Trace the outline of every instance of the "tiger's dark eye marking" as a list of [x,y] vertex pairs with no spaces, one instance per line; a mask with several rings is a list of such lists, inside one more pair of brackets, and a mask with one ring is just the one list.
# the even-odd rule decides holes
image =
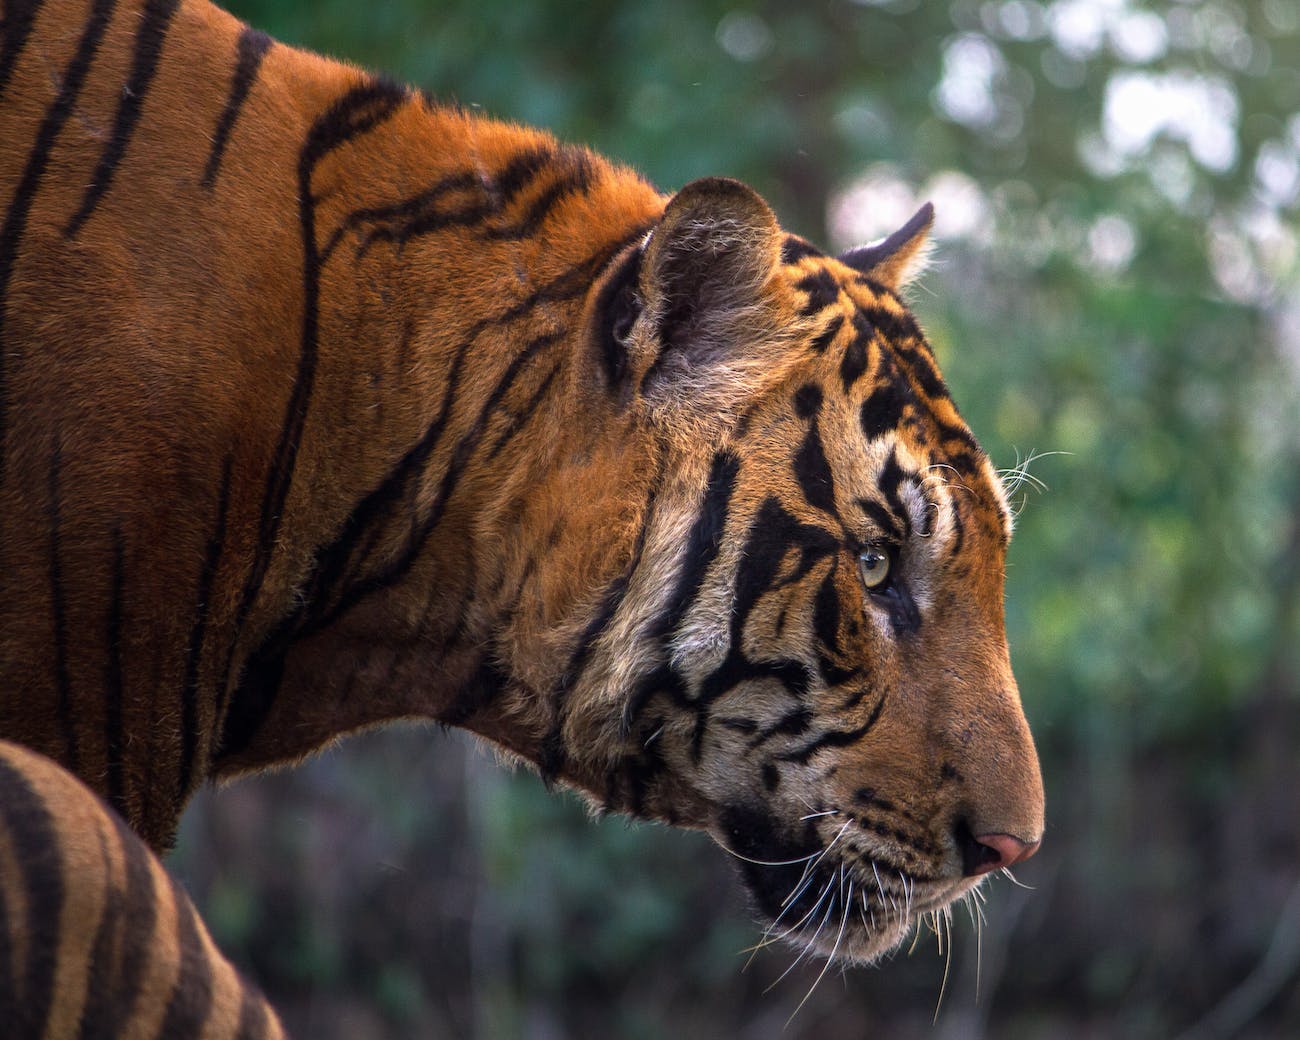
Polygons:
[[901,542],[904,537],[903,530],[899,523],[889,511],[878,503],[867,499],[857,499],[856,504],[863,513],[892,541]]
[[877,486],[901,523],[904,538],[910,538],[912,533],[912,522],[910,514],[901,498],[900,487],[905,480],[916,481],[915,474],[905,471],[898,461],[897,452],[893,450],[882,469],[877,482]]
[[903,582],[895,582],[882,592],[872,592],[872,597],[886,608],[895,637],[900,638],[912,635],[919,631],[921,620],[920,613],[910,592]]

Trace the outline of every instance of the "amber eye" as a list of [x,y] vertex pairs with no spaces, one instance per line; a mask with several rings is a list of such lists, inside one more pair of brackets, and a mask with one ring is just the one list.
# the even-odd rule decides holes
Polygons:
[[873,547],[862,550],[859,556],[859,568],[863,583],[869,591],[877,591],[883,589],[889,582],[892,566],[891,554],[885,549]]

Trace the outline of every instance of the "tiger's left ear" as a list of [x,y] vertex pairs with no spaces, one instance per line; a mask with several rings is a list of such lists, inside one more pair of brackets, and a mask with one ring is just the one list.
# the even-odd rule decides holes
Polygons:
[[716,413],[721,419],[755,386],[764,364],[771,366],[774,341],[770,282],[779,269],[782,235],[772,211],[758,194],[737,180],[708,178],[688,183],[669,202],[659,224],[652,230],[640,267],[637,292],[645,306],[634,333],[640,393],[656,411],[691,412],[699,419]]
[[845,252],[838,258],[845,264],[894,292],[901,290],[924,269],[929,251],[928,236],[934,221],[934,207],[927,201],[903,227],[880,242],[872,245],[856,247]]

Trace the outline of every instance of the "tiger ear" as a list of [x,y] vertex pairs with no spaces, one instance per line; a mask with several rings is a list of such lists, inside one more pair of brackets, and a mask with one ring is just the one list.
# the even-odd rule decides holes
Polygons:
[[845,264],[892,291],[896,292],[904,287],[924,269],[929,251],[928,236],[934,221],[934,207],[927,201],[903,227],[877,244],[856,247],[845,252],[839,259]]
[[640,266],[638,290],[644,305],[641,323],[643,363],[640,392],[653,406],[689,403],[695,411],[726,410],[753,384],[753,374],[762,363],[771,337],[770,306],[764,290],[779,268],[781,233],[772,211],[758,194],[737,180],[708,178],[688,183],[669,202],[659,224],[652,231]]

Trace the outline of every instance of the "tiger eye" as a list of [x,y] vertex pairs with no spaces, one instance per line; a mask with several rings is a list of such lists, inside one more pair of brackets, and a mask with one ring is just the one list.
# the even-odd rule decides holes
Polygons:
[[859,568],[863,583],[869,591],[877,590],[885,586],[889,579],[891,570],[891,558],[887,552],[877,548],[870,548],[863,551],[859,557]]

